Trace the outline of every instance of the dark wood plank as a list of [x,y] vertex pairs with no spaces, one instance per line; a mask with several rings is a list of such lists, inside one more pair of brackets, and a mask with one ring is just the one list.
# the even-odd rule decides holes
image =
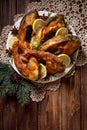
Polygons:
[[25,12],[26,2],[25,0],[17,0],[16,3],[17,14],[24,13]]
[[[13,99],[10,98],[10,99],[6,96],[1,98],[0,99],[1,103],[0,101],[0,130],[12,130],[10,129],[15,130],[16,130],[16,106],[16,102],[13,102]],[[15,125],[13,125],[14,123]]]
[[0,96],[0,130],[3,130],[3,105],[4,97]]
[[11,0],[6,1],[8,0],[2,0],[4,1],[1,0],[0,3],[0,19],[1,23],[0,24],[1,24],[1,28],[2,28],[7,25],[9,24],[13,24],[13,18],[16,13],[16,0],[12,1],[14,0],[11,1]]
[[81,78],[82,76],[81,81],[81,124],[82,130],[87,130],[87,72],[86,74],[87,70],[87,66],[86,64],[83,68],[82,66],[82,71]]
[[44,100],[38,104],[38,130],[60,130],[61,128],[60,129],[61,119],[61,108],[60,110],[61,103],[61,99],[60,90],[54,92],[52,91],[47,91],[47,92],[46,96]]
[[3,113],[0,107],[0,130],[3,130],[3,118],[2,120],[3,116]]
[[[81,74],[81,129],[83,130],[87,130],[87,65],[86,65],[82,67]],[[83,24],[83,28],[85,28],[86,30],[87,24],[87,0],[84,0],[84,14],[86,14],[86,19],[84,16]],[[85,39],[86,37],[87,31],[85,31]]]
[[20,130],[37,130],[37,103],[35,102],[30,102],[28,106],[22,107],[18,104],[17,107],[17,129]]
[[61,109],[61,129],[64,130],[80,130],[80,69],[78,69],[75,74],[76,75],[72,77],[65,80],[64,78],[61,89],[61,101],[62,99],[61,104],[62,102]]

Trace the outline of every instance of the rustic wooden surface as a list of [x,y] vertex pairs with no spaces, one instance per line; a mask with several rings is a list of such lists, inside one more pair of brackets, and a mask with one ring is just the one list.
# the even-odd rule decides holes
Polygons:
[[[63,79],[62,81],[62,85],[60,89],[54,92],[52,91],[48,91],[44,100],[38,103],[34,102],[30,102],[28,106],[24,107],[22,107],[18,104],[14,98],[4,97],[0,97],[0,130],[87,130],[87,75],[86,71],[87,69],[87,65],[84,65],[86,66],[76,68],[76,72],[74,76],[67,79]],[[20,13],[24,13],[26,6],[28,3],[35,0],[0,0],[0,33],[1,35],[2,28],[7,25],[9,24],[13,24],[13,16],[16,14]]]

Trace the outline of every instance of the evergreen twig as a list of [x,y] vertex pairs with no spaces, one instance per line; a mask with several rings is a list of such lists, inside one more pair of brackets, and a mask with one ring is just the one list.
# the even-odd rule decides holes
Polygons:
[[0,95],[1,95],[5,96],[6,94],[10,95],[14,95],[14,93],[17,97],[19,103],[21,103],[21,105],[24,105],[28,103],[30,99],[29,95],[29,91],[30,89],[34,89],[36,88],[30,81],[19,76],[13,69],[10,65],[3,63],[0,62]]

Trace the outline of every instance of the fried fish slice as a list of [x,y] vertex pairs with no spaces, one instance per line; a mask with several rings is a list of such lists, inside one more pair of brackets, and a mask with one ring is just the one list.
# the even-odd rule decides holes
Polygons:
[[[52,32],[56,32],[59,28],[64,27],[65,27],[65,25],[64,16],[62,15],[57,14],[56,16],[52,17],[51,16],[48,20],[47,18],[46,24],[46,28],[44,29],[45,31],[47,33]],[[47,30],[45,30],[45,29],[46,29]]]
[[25,53],[29,50],[25,44],[22,44],[18,41],[14,43],[12,47],[12,56],[13,54],[15,64],[21,74],[23,74],[23,75],[31,80],[33,80],[33,81],[38,79],[39,75],[39,64],[36,58],[34,57],[29,57],[29,59],[28,59],[22,55],[24,54],[22,53]]
[[39,59],[43,61],[45,61],[48,74],[49,73],[55,73],[59,72],[60,73],[64,71],[65,70],[65,66],[62,60],[55,55],[51,53],[42,51],[38,51],[29,49],[29,51],[28,52],[24,54],[24,58],[25,57],[29,59],[29,57],[34,56]]
[[26,33],[27,31],[31,34],[28,35],[31,35],[27,37],[31,37],[32,29],[32,25],[35,19],[39,17],[38,14],[39,13],[35,10],[33,10],[29,12],[23,19],[20,25],[19,31],[18,32],[18,36],[19,40],[23,42],[24,41],[26,40]]
[[60,36],[55,36],[52,38],[51,38],[42,44],[41,51],[50,51],[51,49],[51,51],[56,49],[57,47],[58,49],[58,45],[62,45],[60,44],[68,41],[68,37],[63,36],[59,35]]
[[66,44],[59,45],[59,47],[63,48],[62,54],[63,53],[64,53],[68,55],[72,55],[76,50],[80,48],[81,44],[81,43],[80,39],[76,36],[70,36],[68,42],[67,40]]
[[44,39],[46,35],[48,35],[50,33],[55,32],[60,28],[65,26],[64,17],[63,15],[58,15],[58,14],[55,16],[47,19],[45,23],[45,27],[42,28],[37,31],[36,36],[42,39]]
[[56,36],[48,40],[44,43],[43,44],[41,50],[44,51],[52,51],[56,49],[60,49],[61,47],[61,53],[64,53],[68,55],[72,55],[80,46],[81,44],[80,39],[76,36],[71,36],[73,35],[69,36],[63,36],[59,35],[61,36]]

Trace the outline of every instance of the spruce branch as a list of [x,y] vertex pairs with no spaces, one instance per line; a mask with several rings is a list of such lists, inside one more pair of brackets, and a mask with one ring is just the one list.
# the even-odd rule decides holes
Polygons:
[[18,88],[20,89],[17,91],[17,98],[19,103],[23,106],[26,104],[28,104],[30,99],[29,95],[29,91],[28,88],[24,87],[26,86],[22,86]]
[[0,62],[0,95],[1,95],[5,96],[6,94],[11,95],[16,95],[19,103],[21,103],[21,105],[24,105],[28,103],[30,98],[29,93],[29,91],[33,89],[34,91],[36,88],[36,86],[28,80],[23,78],[24,77],[19,76],[10,65],[3,63]]

